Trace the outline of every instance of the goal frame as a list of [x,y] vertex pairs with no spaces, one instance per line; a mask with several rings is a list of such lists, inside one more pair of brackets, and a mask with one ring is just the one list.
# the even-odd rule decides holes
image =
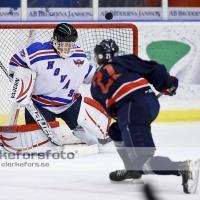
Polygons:
[[[129,45],[131,48],[128,53],[134,53],[132,54],[138,55],[138,30],[137,26],[132,23],[98,23],[100,22],[94,23],[89,23],[85,22],[87,23],[68,23],[77,29],[97,29],[94,31],[98,34],[95,35],[99,36],[98,31],[100,28],[102,33],[105,28],[105,32],[114,29],[128,29],[129,33],[128,34],[132,40],[128,40],[128,36],[126,39],[126,32],[120,31],[122,30],[117,30],[117,32],[121,33],[121,37],[120,40],[123,38],[125,42],[126,40],[125,50],[127,47],[127,50]],[[11,24],[1,23],[0,24],[0,30],[4,30],[15,29],[15,30],[20,29],[24,29],[22,30],[29,29],[35,30],[44,29],[51,29],[53,30],[60,22],[46,22],[48,24],[44,24],[45,22],[29,22],[31,23],[23,22],[12,22]],[[16,108],[14,108],[13,111],[8,112],[8,116],[10,117],[11,113],[16,113]],[[10,124],[6,124],[9,125],[15,125],[18,123],[12,123]],[[112,38],[112,34],[108,37]],[[53,31],[52,30],[52,35],[53,35]],[[83,50],[85,50],[84,47]],[[0,126],[2,126],[1,123]],[[80,37],[81,39],[81,34]]]
[[[75,28],[87,29],[92,28],[102,28],[100,29],[107,28],[128,28],[132,29],[133,33],[133,54],[138,55],[138,31],[137,26],[131,23],[88,23],[90,24],[82,23],[84,24],[69,23]],[[50,29],[55,28],[55,26],[60,23],[42,24],[32,23],[34,24],[0,24],[0,29]]]

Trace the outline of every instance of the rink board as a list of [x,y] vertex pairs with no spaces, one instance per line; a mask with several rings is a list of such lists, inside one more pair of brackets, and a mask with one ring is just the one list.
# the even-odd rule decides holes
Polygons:
[[[155,121],[156,122],[191,122],[200,121],[200,110],[163,110],[162,112],[161,110],[158,116]],[[8,115],[6,114],[0,114],[0,120],[3,121],[7,121],[8,117]],[[20,125],[25,124],[24,120],[24,116],[23,115],[19,115],[19,120],[17,121],[21,122],[17,124]],[[64,125],[64,122],[62,120],[58,119],[56,120],[60,121],[61,125]],[[7,124],[0,124],[1,126]],[[2,120],[3,119],[5,120]]]

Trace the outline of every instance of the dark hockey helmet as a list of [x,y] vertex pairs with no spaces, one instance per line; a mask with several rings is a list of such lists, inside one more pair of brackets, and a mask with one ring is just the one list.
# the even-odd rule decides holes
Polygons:
[[51,43],[52,45],[55,49],[59,55],[61,57],[65,59],[65,58],[70,57],[73,52],[72,48],[74,44],[78,38],[78,34],[75,28],[72,26],[66,23],[59,23],[55,28],[53,33],[53,37],[51,39]]
[[94,51],[95,58],[98,64],[101,65],[103,64],[113,57],[117,56],[118,54],[119,48],[115,41],[111,39],[107,39],[109,40],[102,40],[99,44],[95,46]]

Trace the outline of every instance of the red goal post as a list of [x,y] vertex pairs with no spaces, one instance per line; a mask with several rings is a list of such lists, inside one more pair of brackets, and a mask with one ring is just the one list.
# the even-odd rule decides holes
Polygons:
[[[93,50],[96,44],[103,39],[114,39],[119,46],[119,55],[129,54],[131,53],[138,54],[138,29],[134,24],[130,23],[84,23],[80,24],[74,23],[69,23],[77,29],[79,37],[76,43],[84,50],[89,60],[92,65],[97,66],[97,64],[94,60]],[[9,61],[13,54],[28,46],[34,42],[45,42],[49,41],[52,36],[54,27],[59,23],[50,23],[46,24],[38,23],[20,23],[6,24],[2,23],[0,26],[0,60],[7,69],[8,70]],[[8,119],[11,107],[11,103],[7,100],[9,91],[10,83],[4,73],[0,69],[0,126],[5,126]],[[80,93],[84,96],[90,96],[89,87],[91,87],[87,85],[83,85],[80,89]],[[23,109],[21,109],[18,121],[18,125],[24,124],[24,120]],[[62,131],[64,135],[70,132],[66,125],[62,124]]]

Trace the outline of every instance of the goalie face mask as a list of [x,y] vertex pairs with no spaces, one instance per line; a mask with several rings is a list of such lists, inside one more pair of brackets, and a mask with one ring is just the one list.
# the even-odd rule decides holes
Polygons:
[[73,46],[78,38],[78,35],[76,29],[72,26],[66,23],[61,23],[56,26],[53,33],[53,36],[50,41],[52,45],[58,54],[61,58],[65,59],[69,57],[73,54],[74,50],[73,51]]
[[108,40],[103,40],[99,43],[101,44],[96,45],[94,49],[94,54],[96,62],[100,65],[104,64],[105,63],[110,59],[113,57],[119,56],[118,55],[119,48],[118,46],[115,42],[114,40],[110,39]]
[[51,41],[52,46],[53,46],[57,53],[61,58],[65,59],[69,57],[74,53],[74,49],[72,48],[75,43],[76,42],[58,42],[56,39],[52,38]]

